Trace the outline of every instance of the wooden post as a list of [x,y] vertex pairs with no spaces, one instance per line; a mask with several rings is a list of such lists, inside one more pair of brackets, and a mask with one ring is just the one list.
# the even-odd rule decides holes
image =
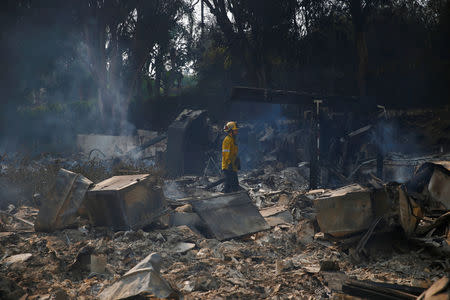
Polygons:
[[312,134],[312,141],[310,165],[310,184],[309,189],[315,189],[318,187],[320,175],[320,104],[324,101],[320,100],[314,100],[315,107],[314,107],[312,115],[313,124],[312,129],[313,133]]

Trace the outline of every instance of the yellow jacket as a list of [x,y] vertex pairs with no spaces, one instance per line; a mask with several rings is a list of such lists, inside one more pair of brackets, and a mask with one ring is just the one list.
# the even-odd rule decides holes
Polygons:
[[236,159],[238,154],[238,147],[235,141],[235,140],[236,139],[229,134],[224,138],[222,145],[222,170],[224,170],[228,169],[228,168],[231,163],[232,170],[237,172],[238,170],[236,163]]

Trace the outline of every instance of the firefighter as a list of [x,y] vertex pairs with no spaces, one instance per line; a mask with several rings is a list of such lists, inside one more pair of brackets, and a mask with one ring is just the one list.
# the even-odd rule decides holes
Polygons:
[[238,157],[238,148],[236,139],[238,132],[238,128],[236,122],[231,121],[224,126],[224,130],[227,134],[223,141],[222,146],[222,170],[224,174],[225,180],[223,192],[228,193],[233,192],[239,190],[239,185],[238,181],[237,172],[240,168],[240,161]]

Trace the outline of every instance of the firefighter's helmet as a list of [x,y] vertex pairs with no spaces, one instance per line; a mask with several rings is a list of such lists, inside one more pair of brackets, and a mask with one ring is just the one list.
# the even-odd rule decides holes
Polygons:
[[232,130],[237,130],[238,128],[236,122],[232,121],[231,121],[227,123],[226,124],[223,129],[224,129],[225,132],[228,132]]

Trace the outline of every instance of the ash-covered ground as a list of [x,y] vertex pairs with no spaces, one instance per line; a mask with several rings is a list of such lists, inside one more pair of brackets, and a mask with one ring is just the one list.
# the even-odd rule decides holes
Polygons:
[[[68,228],[36,233],[33,225],[57,178],[59,169],[63,168],[85,176],[95,183],[116,175],[149,174],[161,186],[169,205],[166,214],[192,212],[192,206],[185,200],[221,195],[221,184],[207,191],[204,187],[221,177],[217,167],[217,149],[209,157],[210,161],[202,175],[167,178],[164,169],[157,164],[157,151],[146,157],[107,158],[88,154],[58,155],[48,154],[32,157],[16,153],[2,156],[0,183],[1,189],[0,212],[0,299],[96,299],[104,291],[150,254],[157,253],[161,256],[161,268],[158,276],[167,281],[174,294],[185,299],[349,299],[349,292],[341,287],[349,280],[393,284],[392,288],[403,286],[414,287],[416,294],[450,273],[448,210],[437,210],[434,202],[424,194],[409,192],[409,196],[421,209],[422,216],[413,233],[408,233],[394,213],[390,224],[381,222],[368,236],[365,244],[359,248],[366,229],[339,238],[323,232],[318,222],[319,212],[313,202],[324,197],[335,188],[358,182],[366,191],[381,190],[394,194],[399,186],[406,186],[418,166],[426,162],[448,161],[449,157],[437,147],[433,155],[407,155],[396,152],[387,154],[384,159],[386,176],[392,179],[384,181],[368,174],[376,172],[376,164],[370,157],[360,158],[354,165],[356,171],[337,174],[338,168],[324,168],[328,184],[317,190],[309,191],[309,163],[282,158],[291,144],[297,144],[296,155],[304,155],[304,145],[300,143],[302,132],[281,130],[290,123],[284,120],[282,125],[272,127],[257,135],[255,155],[251,155],[249,144],[244,144],[247,153],[242,156],[245,169],[239,172],[240,185],[248,194],[252,203],[270,225],[270,229],[222,241],[208,233],[188,225],[168,226],[163,217],[139,229],[126,231],[92,225],[87,216],[81,216]],[[92,256],[105,258],[98,273],[92,265]],[[259,125],[248,124],[246,137],[251,136]],[[165,140],[155,146],[165,149]],[[342,218],[338,209],[333,218]],[[267,214],[275,209],[276,215]],[[221,132],[216,128],[216,138]]]

